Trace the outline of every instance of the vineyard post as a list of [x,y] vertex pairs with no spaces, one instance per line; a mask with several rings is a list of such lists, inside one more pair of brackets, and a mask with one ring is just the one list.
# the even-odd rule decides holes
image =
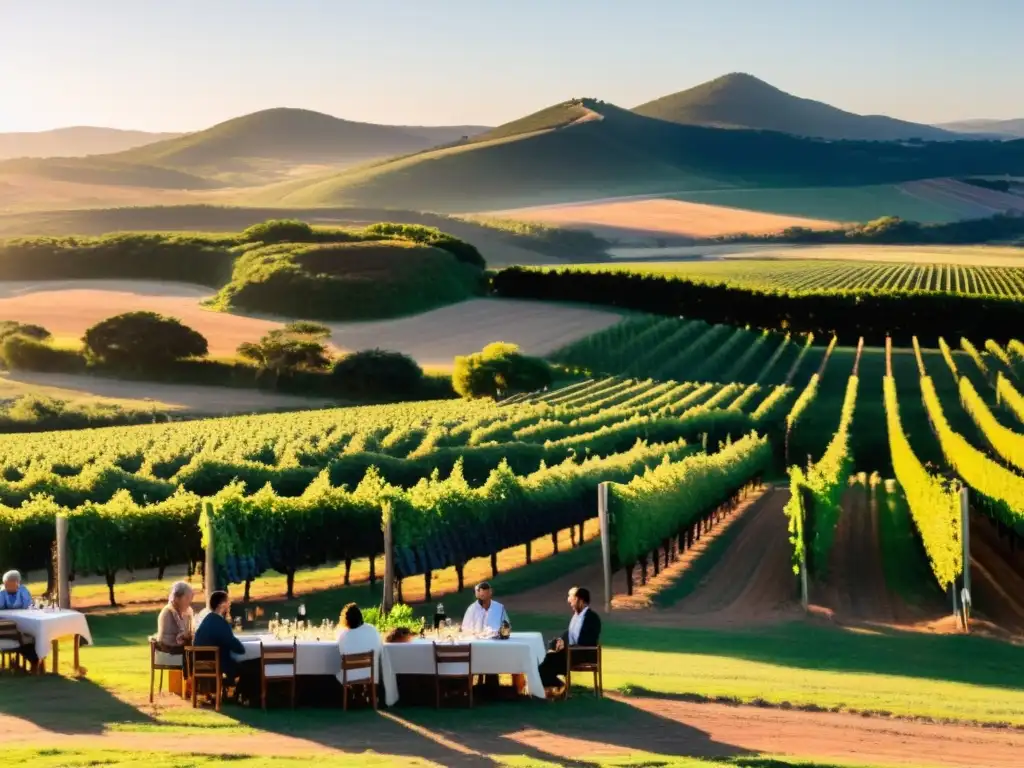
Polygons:
[[967,624],[971,602],[970,545],[970,509],[968,488],[965,486],[960,489],[960,500],[962,521],[963,563],[963,613],[965,629],[969,628]]
[[212,518],[213,514],[212,504],[207,501],[205,509],[206,528],[205,533],[205,537],[207,544],[205,552],[204,571],[204,590],[207,600],[216,589],[215,544],[214,531]]
[[56,515],[56,533],[58,584],[58,604],[61,609],[70,609],[69,564],[67,540],[68,520],[65,515]]
[[598,487],[598,500],[603,572],[603,581],[605,601],[604,608],[606,612],[611,611],[612,603],[612,593],[611,550],[608,499],[608,482],[601,482]]
[[394,604],[394,564],[392,518],[390,504],[384,503],[383,510],[384,568],[382,612],[385,616],[389,615]]

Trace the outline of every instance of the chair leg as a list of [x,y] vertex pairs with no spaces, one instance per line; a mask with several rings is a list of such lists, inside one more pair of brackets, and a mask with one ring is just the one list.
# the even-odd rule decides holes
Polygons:
[[440,678],[436,677],[435,678],[436,708],[440,710],[441,702]]
[[215,700],[215,711],[219,712],[221,711],[222,695],[222,680],[219,675],[216,681]]
[[292,676],[291,681],[290,691],[291,697],[291,708],[294,709],[296,705],[296,678]]
[[566,701],[569,698],[571,685],[571,670],[567,670],[565,681],[566,682],[563,697]]
[[376,682],[372,682],[370,687],[371,697],[371,704],[373,709],[376,710],[378,709],[377,698],[377,686]]
[[349,687],[347,683],[343,685],[343,711],[347,711],[348,707]]
[[151,666],[151,676],[150,685],[149,702],[152,704],[154,700],[154,685],[155,671]]
[[198,705],[198,695],[197,691],[198,687],[198,680],[193,675],[190,679],[190,682],[193,708],[196,708]]
[[267,707],[267,682],[265,677],[261,679],[261,705],[263,710],[266,711]]
[[468,696],[469,708],[473,708],[473,679],[471,675],[468,681]]

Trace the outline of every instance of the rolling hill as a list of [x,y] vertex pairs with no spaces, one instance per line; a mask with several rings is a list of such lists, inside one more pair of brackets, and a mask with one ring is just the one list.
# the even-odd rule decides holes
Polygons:
[[917,146],[871,142],[826,142],[774,132],[721,129],[684,125],[648,117],[593,99],[576,99],[551,107],[488,132],[456,146],[413,154],[311,179],[293,181],[267,187],[240,202],[259,205],[365,205],[456,212],[480,211],[605,197],[742,187],[849,186],[978,173],[1024,172],[1024,142],[940,142]]
[[1024,138],[1024,118],[1004,120],[984,119],[969,120],[942,124],[936,126],[945,130],[960,133],[977,133],[1006,138]]
[[113,153],[180,136],[176,133],[156,133],[87,126],[77,126],[37,132],[22,132],[0,133],[0,160],[19,158],[75,157]]
[[355,122],[304,109],[274,108],[238,117],[204,130],[117,154],[120,161],[189,169],[228,169],[257,159],[296,163],[350,163],[417,151],[458,140],[482,129],[471,126],[435,127],[401,127]]
[[957,140],[965,137],[937,127],[898,120],[887,116],[854,114],[820,102],[791,95],[749,74],[732,73],[689,89],[663,97],[633,108],[637,114],[681,124],[722,128],[778,131],[795,135],[836,140],[896,141],[912,139],[937,140]]
[[183,190],[195,190],[210,189],[219,186],[215,181],[179,170],[150,164],[134,163],[116,159],[117,155],[98,155],[86,157],[14,159],[0,162],[0,179],[13,176],[97,186],[110,186]]

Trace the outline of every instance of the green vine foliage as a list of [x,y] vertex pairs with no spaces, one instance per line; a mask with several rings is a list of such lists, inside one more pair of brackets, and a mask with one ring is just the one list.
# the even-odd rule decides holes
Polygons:
[[609,487],[609,505],[613,550],[620,564],[630,566],[665,540],[726,501],[742,487],[769,468],[771,463],[771,449],[767,438],[752,433],[712,454],[699,453],[676,460],[667,457],[659,465],[624,483],[612,483]]

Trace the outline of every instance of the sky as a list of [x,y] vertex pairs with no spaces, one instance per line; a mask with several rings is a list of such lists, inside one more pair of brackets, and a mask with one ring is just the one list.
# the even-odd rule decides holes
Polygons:
[[278,106],[303,107],[354,120],[402,125],[499,124],[572,97],[595,97],[627,108],[734,71],[749,72],[789,92],[861,113],[884,114],[921,122],[1024,117],[1023,0],[553,0],[5,0],[0,0],[0,131],[32,131],[72,125],[93,125],[159,131],[197,130],[238,115]]

